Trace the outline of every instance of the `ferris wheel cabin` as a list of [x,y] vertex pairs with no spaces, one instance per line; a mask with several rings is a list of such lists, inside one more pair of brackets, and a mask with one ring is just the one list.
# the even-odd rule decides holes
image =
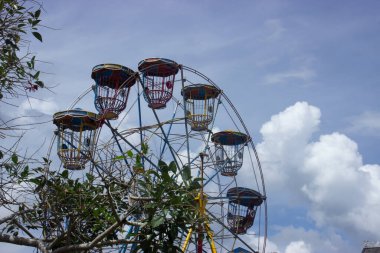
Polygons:
[[101,122],[98,119],[97,114],[79,109],[74,109],[72,110],[58,112],[53,115],[53,123],[59,128],[56,132],[58,140],[57,143],[57,152],[59,157],[63,164],[63,167],[70,170],[78,170],[83,169],[85,164],[91,159],[95,146],[97,135],[97,129],[101,126]]
[[244,234],[247,232],[248,228],[252,227],[255,218],[257,207],[261,205],[264,199],[260,193],[254,190],[242,187],[235,187],[227,190],[227,198],[229,199],[227,219],[228,224],[231,231],[237,234]]
[[221,92],[219,89],[213,86],[205,84],[197,84],[195,85],[187,86],[183,88],[181,93],[185,100],[186,106],[186,116],[192,130],[197,131],[203,131],[208,129],[208,125],[212,122],[214,114],[214,110],[215,100]]
[[222,176],[236,176],[238,170],[242,167],[243,161],[244,147],[251,138],[245,134],[240,132],[228,131],[222,131],[212,135],[211,140],[214,144],[215,150],[214,156],[215,154],[214,164],[220,171]]
[[104,118],[109,119],[113,119],[117,118],[120,113],[126,108],[130,88],[134,85],[136,81],[136,76],[134,71],[124,66],[115,64],[102,64],[95,66],[92,70],[91,78],[96,82],[94,89],[95,94],[95,98],[94,103],[97,110]]
[[149,107],[155,109],[162,109],[166,107],[166,104],[172,97],[174,85],[175,77],[179,70],[179,65],[175,62],[171,60],[162,58],[150,58],[143,60],[138,64],[138,68],[142,75],[142,84],[144,88],[144,97],[147,102]]

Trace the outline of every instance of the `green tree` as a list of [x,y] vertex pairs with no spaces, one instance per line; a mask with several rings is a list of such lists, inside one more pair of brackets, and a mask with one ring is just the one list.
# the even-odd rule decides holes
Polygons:
[[0,99],[15,97],[38,89],[44,87],[44,83],[39,78],[41,73],[36,68],[36,57],[27,50],[30,43],[29,38],[33,37],[42,42],[42,37],[38,30],[40,22],[41,6],[38,2],[23,0],[0,0],[0,52]]
[[[146,253],[155,252],[182,252],[177,239],[180,232],[187,232],[189,228],[202,221],[195,199],[199,192],[200,184],[197,182],[201,179],[191,177],[190,168],[186,166],[180,172],[173,161],[168,166],[164,161],[159,161],[159,172],[155,170],[149,170],[142,175],[142,177],[138,182],[139,192],[142,197],[134,197],[143,203],[142,208],[146,225],[141,229],[138,237],[140,242],[136,250],[141,249]],[[180,176],[182,180],[177,180]]]
[[[84,173],[84,177],[75,177],[73,173],[67,170],[59,172],[49,169],[50,162],[45,158],[45,164],[31,168],[28,164],[18,160],[18,155],[13,155],[10,161],[0,164],[4,170],[2,183],[3,189],[12,189],[12,194],[2,191],[2,207],[12,210],[12,214],[1,219],[0,242],[4,242],[34,247],[45,253],[80,252],[102,252],[103,247],[123,244],[134,243],[138,246],[136,250],[142,250],[147,253],[152,252],[181,252],[178,238],[180,233],[201,222],[203,218],[199,213],[195,198],[199,192],[199,178],[191,178],[190,167],[185,167],[179,170],[173,161],[168,165],[160,160],[158,170],[150,169],[145,171],[141,166],[139,155],[133,155],[129,160],[131,168],[141,167],[140,174],[136,174],[131,178],[114,178],[115,170],[111,173],[102,173],[102,165],[97,163],[95,173]],[[139,228],[138,233],[129,235],[129,238],[122,237],[125,225],[132,225]],[[126,218],[137,217],[135,221],[131,221]]]
[[[41,21],[40,18],[42,7],[39,2],[32,0],[0,0],[0,94],[0,102],[5,102],[9,99],[24,95],[28,95],[28,93],[44,87],[44,83],[40,79],[40,71],[36,69],[36,56],[29,52],[30,39],[34,38],[42,42],[42,37],[38,30]],[[23,134],[16,133],[11,135],[20,135],[19,139],[9,147],[0,146],[0,161],[4,164],[11,160],[19,144]],[[4,119],[0,119],[0,139],[5,139],[9,134],[4,133],[7,131],[18,130],[17,128],[8,124],[12,120],[4,122]],[[25,161],[30,159],[25,157]]]

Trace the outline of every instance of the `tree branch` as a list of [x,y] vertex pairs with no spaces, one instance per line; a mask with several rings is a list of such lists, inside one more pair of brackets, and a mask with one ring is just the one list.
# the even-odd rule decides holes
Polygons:
[[30,238],[35,239],[35,237],[22,225],[15,219],[14,218],[13,223],[16,225],[30,237]]
[[4,217],[0,219],[0,224],[4,224],[2,223],[6,222],[10,220],[13,220],[17,215],[21,215],[27,213],[27,212],[31,212],[33,210],[23,210],[25,211],[17,212],[16,212],[8,216]]
[[[119,220],[112,225],[102,233],[95,238],[95,239],[88,243],[83,243],[78,245],[74,245],[64,246],[57,249],[52,252],[55,253],[60,253],[71,252],[81,250],[88,250],[98,246],[107,245],[112,245],[123,240],[115,240],[103,242],[99,242],[103,239],[110,233],[116,229],[118,227],[124,224],[128,224],[143,227],[147,225],[147,223],[132,222],[128,221],[127,220],[128,215],[122,215]],[[124,243],[131,242],[135,242],[133,241],[128,241],[128,240]],[[52,247],[47,247],[50,248]]]
[[42,253],[50,253],[49,249],[48,251],[47,249],[42,241],[37,239],[31,239],[22,237],[18,237],[7,235],[0,234],[0,242],[2,242],[14,244],[18,245],[34,247],[39,249]]

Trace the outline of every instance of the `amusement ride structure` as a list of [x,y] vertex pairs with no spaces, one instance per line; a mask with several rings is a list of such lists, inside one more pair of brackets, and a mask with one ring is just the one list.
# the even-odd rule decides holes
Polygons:
[[[77,176],[83,173],[103,173],[122,178],[132,187],[125,194],[125,200],[132,207],[135,203],[129,195],[138,196],[139,173],[151,169],[160,174],[159,161],[174,162],[179,171],[186,166],[190,169],[192,176],[199,178],[200,186],[194,200],[201,216],[207,217],[202,224],[187,227],[176,240],[183,252],[260,252],[265,253],[267,229],[267,211],[265,185],[259,160],[251,137],[237,110],[219,86],[203,74],[191,68],[167,59],[159,58],[150,58],[141,61],[138,65],[138,71],[116,64],[102,64],[94,67],[91,74],[94,84],[78,97],[68,109],[54,114],[52,122],[56,125],[55,136],[58,156],[62,165],[59,170],[67,169]],[[137,238],[140,230],[138,226],[125,225],[124,232],[119,234],[119,238]],[[138,239],[129,243],[123,243],[112,249],[121,253],[134,252]],[[128,220],[137,221],[145,215],[143,211],[129,215]],[[89,112],[78,107],[88,107],[91,99],[97,113]],[[141,154],[138,159],[130,153]]]

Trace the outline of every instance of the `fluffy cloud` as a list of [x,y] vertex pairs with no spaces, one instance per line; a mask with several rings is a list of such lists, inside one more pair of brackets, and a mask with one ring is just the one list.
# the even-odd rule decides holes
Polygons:
[[[313,203],[326,205],[325,208],[328,206],[331,210],[329,210],[330,216],[333,212],[340,214],[345,211],[360,200],[363,193],[363,188],[354,187],[364,180],[358,170],[362,163],[361,157],[357,150],[357,145],[347,137],[338,133],[321,136],[319,142],[308,144],[304,164],[299,170],[307,175],[309,180],[303,185],[302,190]],[[346,195],[349,198],[341,198]],[[340,201],[336,201],[338,198]]]
[[[372,240],[379,237],[380,216],[376,210],[380,210],[380,165],[369,165],[363,164],[362,157],[358,150],[357,144],[347,136],[340,133],[334,133],[320,136],[318,140],[313,142],[314,136],[319,126],[321,114],[319,109],[304,102],[299,102],[274,116],[262,126],[261,131],[264,140],[256,146],[263,165],[268,192],[269,202],[285,205],[295,205],[294,199],[299,200],[298,204],[304,207],[312,221],[322,230],[343,231],[354,238],[356,245],[367,239]],[[297,238],[289,238],[290,245],[279,247],[288,252],[312,252],[313,246],[303,237]],[[327,252],[335,252],[331,249]]]
[[308,145],[303,167],[299,170],[307,175],[308,181],[303,185],[302,190],[311,202],[311,209],[310,214],[319,226],[336,226],[356,235],[360,234],[367,237],[379,237],[380,233],[378,229],[380,225],[380,218],[377,213],[380,207],[380,165],[363,165],[361,156],[358,151],[357,144],[344,135],[337,133],[321,136],[318,142],[312,143]]
[[[257,145],[258,154],[263,165],[266,181],[269,186],[270,195],[281,191],[289,186],[289,180],[293,178],[295,174],[301,175],[297,171],[303,161],[305,154],[305,150],[312,135],[318,128],[321,114],[319,109],[304,102],[297,102],[297,103],[278,114],[271,117],[271,120],[264,124],[261,129],[261,133],[263,137],[263,141]],[[291,186],[298,187],[293,180]]]
[[289,226],[283,226],[285,227],[276,226],[275,229],[276,233],[270,238],[269,243],[269,249],[268,246],[266,252],[287,253],[289,252],[294,253],[301,253],[306,252],[310,253],[319,252],[338,253],[343,252],[357,252],[359,251],[351,248],[353,247],[348,246],[346,241],[338,234],[331,230],[327,230],[322,233],[318,230],[312,229],[308,229],[301,227],[296,227],[291,225]]
[[285,252],[286,253],[311,253],[311,248],[309,244],[307,244],[303,241],[294,241],[296,242],[292,242],[286,247]]

